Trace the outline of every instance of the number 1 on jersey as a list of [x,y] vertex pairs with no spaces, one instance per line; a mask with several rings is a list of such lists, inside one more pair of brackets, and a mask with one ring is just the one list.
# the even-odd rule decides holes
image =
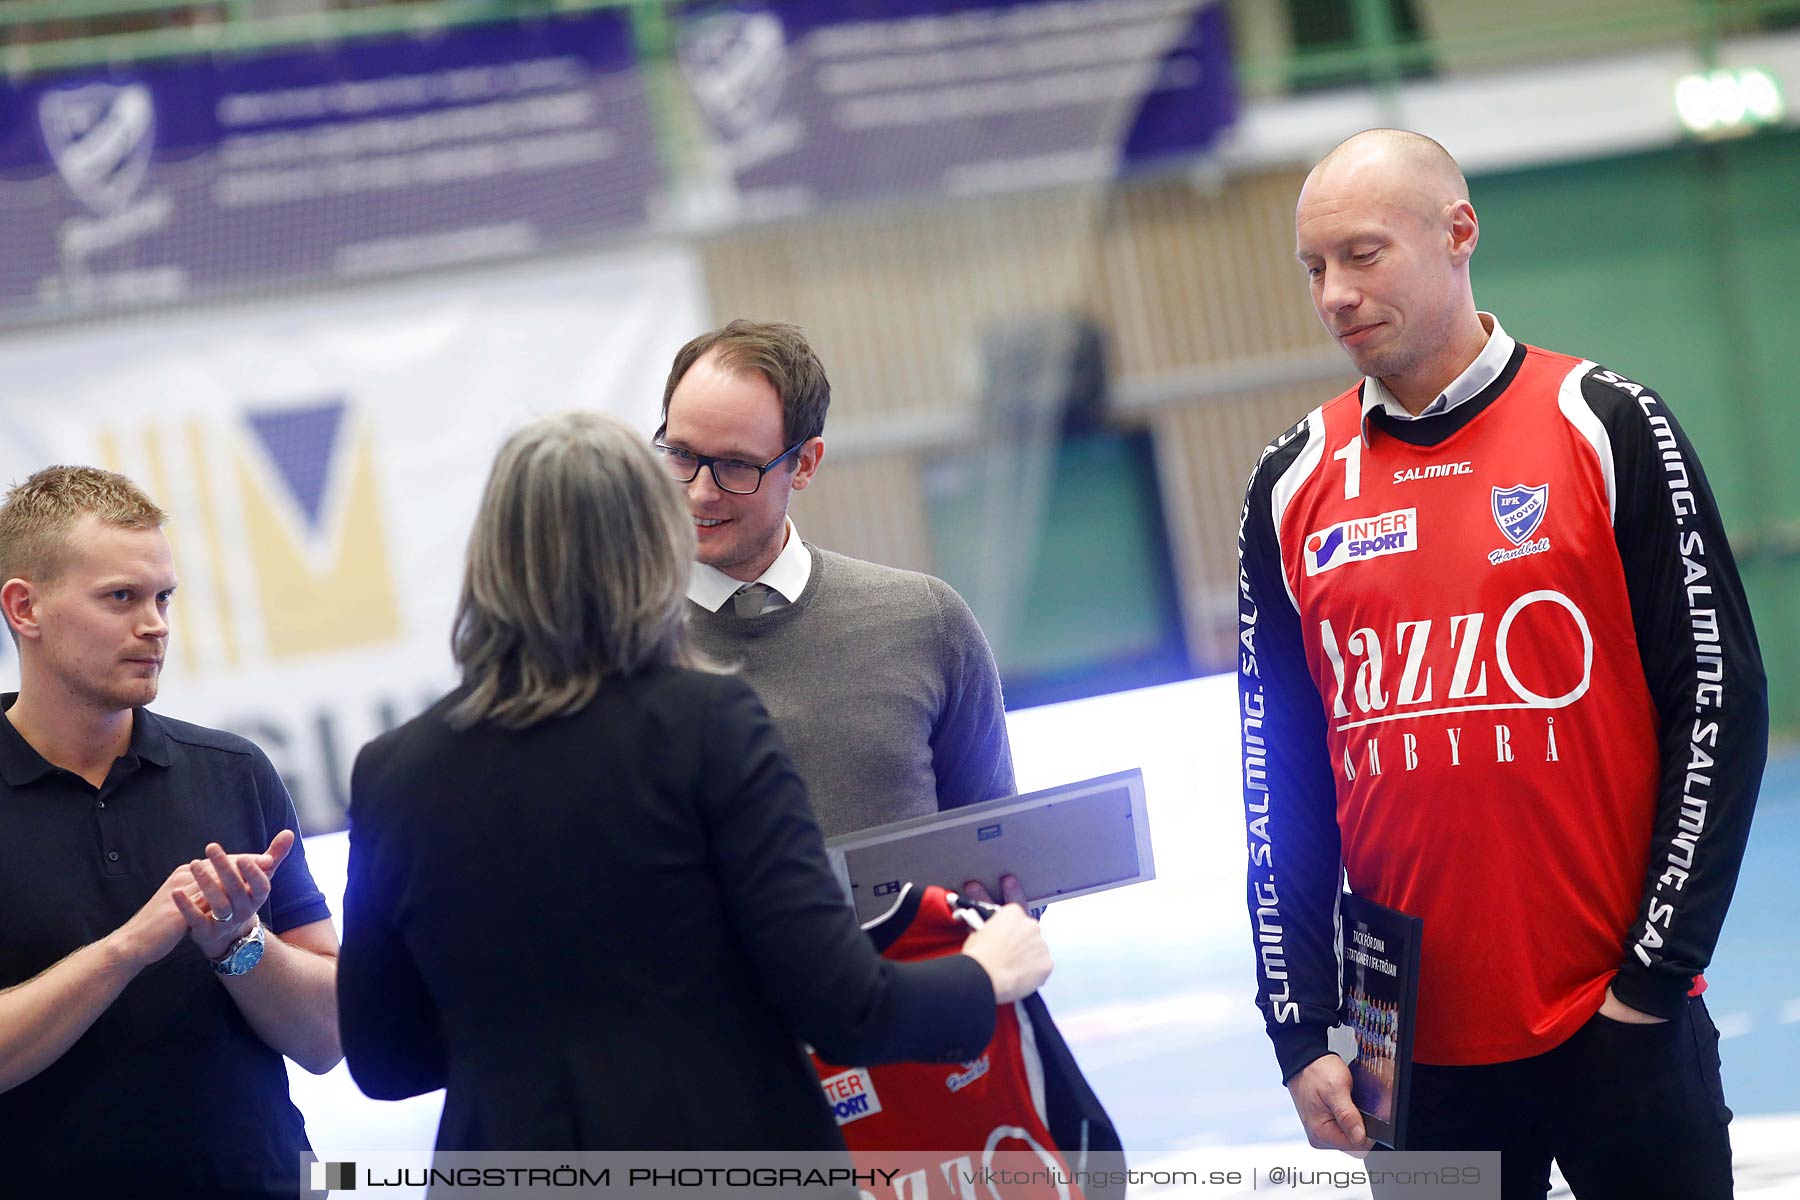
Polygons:
[[1360,492],[1360,459],[1361,439],[1360,435],[1353,438],[1332,455],[1333,459],[1343,461],[1345,471],[1344,500],[1358,499]]

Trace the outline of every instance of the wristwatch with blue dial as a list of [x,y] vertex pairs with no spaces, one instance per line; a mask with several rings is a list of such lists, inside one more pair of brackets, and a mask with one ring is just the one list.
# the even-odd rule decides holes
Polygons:
[[211,960],[214,971],[221,976],[239,976],[249,973],[260,961],[264,952],[265,934],[259,919],[253,919],[252,927],[246,934],[238,939],[218,958]]

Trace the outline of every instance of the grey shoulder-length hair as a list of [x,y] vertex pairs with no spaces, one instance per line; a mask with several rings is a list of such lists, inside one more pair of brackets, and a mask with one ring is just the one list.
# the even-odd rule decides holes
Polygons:
[[514,730],[577,711],[592,701],[603,679],[660,663],[707,667],[689,640],[683,603],[696,545],[691,517],[676,485],[644,439],[619,421],[594,412],[574,412],[539,420],[512,434],[497,456],[469,542],[463,583],[451,644],[467,694],[449,710],[448,721],[459,729],[487,720]]

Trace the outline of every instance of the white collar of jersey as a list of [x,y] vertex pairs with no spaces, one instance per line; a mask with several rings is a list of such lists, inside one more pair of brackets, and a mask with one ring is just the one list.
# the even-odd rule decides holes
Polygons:
[[[765,584],[790,603],[797,600],[810,578],[811,558],[790,517],[786,519],[786,541],[782,550],[768,569],[753,582]],[[710,565],[696,562],[692,567],[687,593],[688,598],[708,611],[716,613],[745,584]]]
[[1398,421],[1420,420],[1448,412],[1472,399],[1496,380],[1511,359],[1516,343],[1505,331],[1492,313],[1480,312],[1478,316],[1489,334],[1486,344],[1471,364],[1448,385],[1440,395],[1415,416],[1407,411],[1376,377],[1365,377],[1362,399],[1362,413],[1366,436],[1366,423],[1372,412],[1379,411]]

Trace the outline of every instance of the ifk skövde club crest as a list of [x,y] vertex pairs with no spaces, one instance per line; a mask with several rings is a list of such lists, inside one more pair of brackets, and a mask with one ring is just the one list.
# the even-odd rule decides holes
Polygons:
[[704,17],[683,29],[676,55],[693,94],[719,136],[733,143],[765,127],[773,118],[782,99],[787,72],[787,46],[784,26],[775,12],[726,10]]
[[1548,484],[1533,486],[1520,485],[1504,489],[1497,487],[1492,488],[1492,512],[1498,527],[1514,546],[1522,545],[1539,527],[1547,509]]
[[147,174],[154,139],[155,117],[152,95],[146,84],[91,83],[76,87],[45,91],[38,100],[38,119],[44,141],[55,165],[74,195],[98,216],[105,217],[119,212],[130,202]]

